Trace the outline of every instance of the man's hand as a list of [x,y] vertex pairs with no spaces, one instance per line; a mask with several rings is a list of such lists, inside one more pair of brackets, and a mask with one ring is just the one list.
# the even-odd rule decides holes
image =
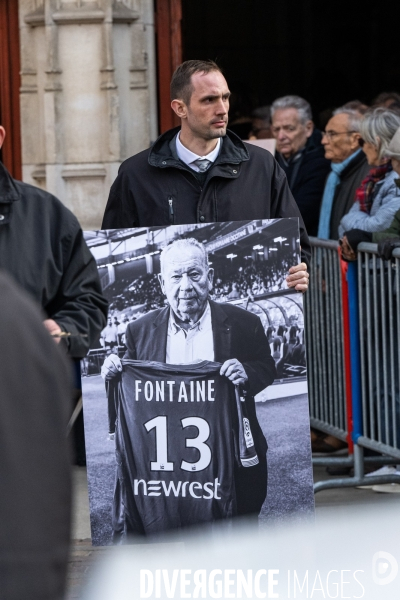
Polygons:
[[62,329],[60,327],[54,320],[50,319],[46,319],[43,323],[50,335],[55,336],[53,339],[57,344],[61,342],[61,337],[57,337],[58,334],[62,333]]
[[120,373],[121,373],[123,368],[119,357],[114,354],[110,354],[105,360],[101,369],[101,375],[104,380],[109,380],[113,378]]
[[225,375],[233,384],[238,385],[243,385],[248,382],[248,378],[243,366],[237,359],[230,359],[224,362],[220,370],[220,375]]
[[295,290],[304,292],[308,290],[309,276],[307,269],[307,265],[305,263],[301,263],[295,266],[294,266],[289,269],[289,274],[286,279],[287,284],[289,288],[295,288]]

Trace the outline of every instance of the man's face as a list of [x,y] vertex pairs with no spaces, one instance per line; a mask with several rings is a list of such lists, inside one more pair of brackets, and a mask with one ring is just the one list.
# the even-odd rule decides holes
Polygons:
[[212,71],[208,73],[197,72],[193,75],[191,80],[193,88],[189,103],[185,104],[182,100],[176,100],[172,103],[175,111],[195,136],[207,140],[214,139],[225,136],[228,121],[229,101],[230,92],[226,81],[223,75],[218,71]]
[[176,248],[172,248],[168,253],[165,258],[163,266],[163,272],[159,275],[162,290],[174,312],[181,321],[197,321],[201,316],[205,308],[210,290],[212,289],[213,269],[210,269],[205,265],[203,256],[200,250],[195,247],[188,247],[183,254],[182,249]]
[[391,161],[393,169],[396,173],[400,175],[400,159],[396,158],[392,158]]
[[271,124],[266,120],[258,118],[252,118],[252,134],[258,139],[269,139],[273,137],[271,129]]
[[283,155],[285,159],[289,159],[305,146],[307,140],[311,135],[313,131],[313,122],[308,120],[305,124],[301,123],[297,109],[293,108],[281,109],[276,110],[272,118],[272,131],[273,135],[276,139],[276,149]]
[[326,125],[326,133],[323,134],[322,143],[325,149],[325,158],[332,161],[334,163],[339,163],[345,160],[359,148],[359,143],[360,135],[357,133],[349,133],[349,118],[347,114],[342,113],[332,117]]

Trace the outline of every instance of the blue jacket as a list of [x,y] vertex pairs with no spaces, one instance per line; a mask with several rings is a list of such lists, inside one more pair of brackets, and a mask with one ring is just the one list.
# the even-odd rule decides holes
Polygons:
[[383,180],[379,181],[375,186],[372,206],[369,214],[360,210],[360,206],[359,201],[356,201],[348,213],[342,218],[339,228],[339,236],[342,237],[345,232],[355,228],[370,232],[379,232],[389,228],[397,211],[400,209],[400,190],[394,181],[399,177],[395,171],[389,171]]

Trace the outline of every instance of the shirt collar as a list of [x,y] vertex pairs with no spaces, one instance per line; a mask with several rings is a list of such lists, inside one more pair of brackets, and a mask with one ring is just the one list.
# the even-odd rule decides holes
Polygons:
[[206,307],[202,315],[198,321],[191,327],[187,330],[183,329],[175,320],[175,315],[172,309],[170,310],[169,327],[170,331],[174,334],[178,333],[179,331],[183,331],[186,336],[188,331],[194,331],[192,330],[201,331],[206,325],[207,321],[211,318],[211,314],[209,302],[208,301]]
[[180,132],[177,133],[176,140],[176,149],[178,158],[188,166],[198,159],[206,159],[212,162],[214,162],[218,156],[220,150],[221,142],[221,138],[218,138],[216,148],[208,154],[204,156],[200,156],[194,153],[187,148],[181,143],[180,138]]

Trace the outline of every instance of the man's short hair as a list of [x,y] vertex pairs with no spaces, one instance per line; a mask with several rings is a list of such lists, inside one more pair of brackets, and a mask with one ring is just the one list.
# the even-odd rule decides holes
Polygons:
[[170,91],[171,101],[175,99],[180,99],[184,101],[186,105],[189,105],[193,87],[191,79],[193,74],[200,72],[205,74],[214,71],[222,72],[219,66],[212,60],[188,60],[179,65],[172,76],[170,87]]
[[270,125],[271,121],[271,108],[269,105],[265,105],[257,108],[252,111],[251,116],[253,119],[257,119],[268,122]]
[[340,114],[346,114],[348,117],[348,123],[349,131],[353,131],[359,133],[360,131],[361,124],[364,115],[362,115],[358,109],[346,107],[347,106],[343,106],[338,108],[333,111],[332,116],[336,116]]
[[271,106],[271,116],[273,116],[276,110],[287,109],[293,108],[297,110],[298,112],[300,122],[304,125],[308,121],[312,120],[312,113],[310,104],[304,99],[298,96],[294,95],[287,95],[279,98],[274,101]]
[[369,107],[365,104],[359,100],[356,99],[348,102],[344,104],[341,108],[348,109],[352,109],[357,111],[362,115],[363,115],[368,111]]
[[208,255],[207,251],[204,245],[196,240],[195,238],[186,238],[180,239],[174,241],[162,249],[160,256],[160,263],[161,273],[162,273],[166,258],[168,254],[171,250],[176,248],[181,251],[183,258],[188,248],[196,247],[201,253],[203,257],[204,263],[207,269],[209,268]]

